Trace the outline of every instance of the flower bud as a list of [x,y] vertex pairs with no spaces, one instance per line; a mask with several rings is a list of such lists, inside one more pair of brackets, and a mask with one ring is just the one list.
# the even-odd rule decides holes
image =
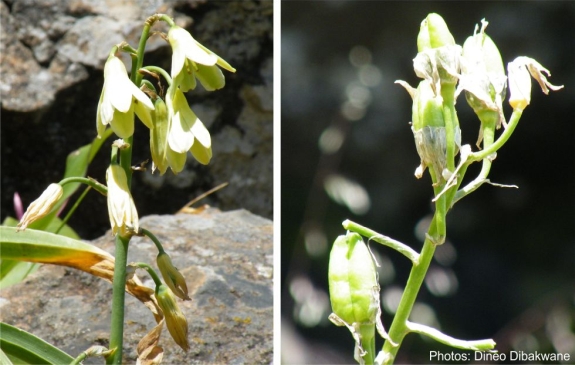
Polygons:
[[188,326],[187,321],[184,315],[181,311],[171,290],[167,286],[162,284],[156,287],[156,291],[155,293],[158,304],[163,312],[168,330],[173,339],[183,350],[187,351],[189,350],[188,335]]
[[454,38],[450,32],[444,19],[439,15],[435,13],[431,13],[422,21],[417,39],[418,53],[430,48],[436,48],[455,45]]
[[339,236],[335,241],[330,254],[329,267],[329,288],[332,310],[341,320],[350,325],[356,323],[360,324],[375,323],[378,310],[378,300],[379,286],[377,280],[375,266],[372,257],[360,235],[356,233],[348,232],[346,236]]
[[113,233],[123,236],[128,236],[134,231],[138,231],[139,225],[138,214],[127,183],[127,178],[125,173],[121,166],[113,164],[107,169],[106,178],[108,190],[107,197],[109,216]]
[[19,230],[25,230],[28,225],[46,216],[62,196],[63,194],[63,189],[61,185],[53,183],[48,186],[48,187],[41,195],[40,197],[30,204],[17,226]]
[[150,149],[153,163],[152,172],[157,168],[160,172],[162,176],[166,171],[169,164],[166,155],[167,155],[168,141],[167,137],[169,129],[169,120],[168,111],[165,103],[159,96],[154,103],[155,109],[152,113],[152,127],[150,130]]
[[188,290],[186,282],[184,277],[179,271],[172,263],[170,256],[167,253],[163,252],[157,255],[157,264],[159,269],[166,284],[172,291],[175,295],[184,300],[191,300],[188,294]]
[[431,84],[435,95],[441,95],[441,84],[448,84],[454,85],[458,82],[460,63],[461,47],[455,43],[454,39],[442,17],[437,14],[431,13],[422,21],[418,38],[418,53],[413,61],[415,74],[419,77],[428,80]]

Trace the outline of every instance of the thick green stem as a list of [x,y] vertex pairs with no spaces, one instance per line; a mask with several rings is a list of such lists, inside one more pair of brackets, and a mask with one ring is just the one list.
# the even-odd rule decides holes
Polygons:
[[[122,360],[123,332],[124,316],[126,269],[129,243],[131,237],[123,237],[117,234],[115,240],[116,244],[115,255],[115,263],[113,287],[113,292],[110,341],[110,349],[114,349],[114,353],[107,358],[107,364],[120,364]],[[120,150],[120,165],[126,174],[128,189],[131,185],[132,171],[131,165],[133,145],[133,135],[126,140],[128,147]],[[154,21],[146,21],[142,33],[139,44],[136,60],[136,67],[131,68],[137,70],[142,67],[145,48],[151,26]],[[138,72],[132,72],[131,76],[131,80],[135,85],[139,87],[142,77]],[[117,150],[112,149],[112,163],[115,163]]]
[[107,364],[121,364],[122,360],[123,335],[124,319],[125,297],[126,269],[128,253],[128,249],[130,237],[123,237],[118,234],[115,239],[115,265],[113,283],[113,288],[112,309],[111,320],[110,341],[109,348],[114,350],[113,354],[106,359]]
[[423,248],[420,254],[418,263],[412,267],[407,283],[388,334],[391,340],[397,345],[395,346],[389,341],[385,341],[383,348],[385,355],[385,364],[392,364],[403,340],[409,329],[407,325],[408,319],[430,264],[433,257],[436,246],[428,237],[433,237],[437,234],[436,229],[437,225],[436,220],[438,212],[437,210],[429,228],[427,238],[424,243]]

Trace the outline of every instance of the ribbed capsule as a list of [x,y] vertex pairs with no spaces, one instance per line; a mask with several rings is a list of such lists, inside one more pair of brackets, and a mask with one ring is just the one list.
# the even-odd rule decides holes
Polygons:
[[[420,166],[416,169],[415,176],[420,179],[427,167],[434,169],[435,174],[438,179],[442,176],[446,165],[447,138],[442,108],[442,98],[435,96],[430,84],[427,80],[422,80],[414,94],[412,112],[412,117],[413,121],[412,126],[417,151],[421,160]],[[459,127],[456,127],[454,134],[455,150],[458,150],[461,142],[461,135]]]
[[450,32],[444,19],[439,15],[435,13],[431,13],[421,22],[420,31],[417,38],[418,52],[421,52],[427,49],[455,45],[454,37]]
[[329,284],[330,298],[333,312],[341,319],[349,324],[358,323],[362,324],[369,323],[375,323],[378,307],[377,298],[374,298],[374,290],[377,291],[379,287],[377,281],[375,265],[366,245],[360,235],[356,233],[349,232],[347,235],[338,237],[335,241],[330,254],[329,269]]

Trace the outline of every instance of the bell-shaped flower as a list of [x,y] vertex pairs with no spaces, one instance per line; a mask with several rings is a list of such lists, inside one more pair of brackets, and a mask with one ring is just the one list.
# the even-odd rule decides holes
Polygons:
[[46,216],[62,196],[63,194],[63,189],[61,185],[53,183],[48,186],[48,187],[41,195],[40,197],[30,204],[17,226],[19,230],[25,230],[28,225]]
[[110,125],[116,135],[124,139],[130,137],[134,131],[134,112],[138,117],[149,129],[152,125],[150,112],[154,110],[154,106],[146,94],[137,87],[129,78],[125,67],[122,61],[117,57],[112,55],[108,59],[104,68],[104,84],[98,105],[97,114],[97,125],[98,135],[101,136],[107,125]]
[[188,351],[189,349],[188,334],[188,326],[186,318],[180,309],[172,292],[167,286],[162,284],[156,287],[155,295],[158,303],[164,315],[169,333],[174,340],[183,350]]
[[502,125],[506,126],[502,103],[505,97],[507,79],[502,59],[499,50],[491,38],[485,33],[485,29],[488,24],[483,18],[480,32],[477,25],[473,36],[468,37],[463,46],[463,51],[461,61],[461,76],[456,95],[465,90],[466,100],[482,122],[477,143],[478,147],[483,138],[483,130],[485,126],[492,125],[498,129]]
[[224,87],[225,83],[225,78],[218,66],[235,73],[235,69],[219,56],[202,45],[193,38],[189,32],[179,26],[173,25],[168,32],[168,40],[173,50],[171,74],[175,84],[185,92],[196,87],[196,77],[207,91],[212,91]]
[[139,230],[139,225],[138,214],[127,183],[127,178],[125,172],[120,165],[113,164],[107,169],[106,176],[107,186],[108,190],[107,195],[108,211],[113,234],[119,234],[124,237],[129,235]]
[[184,300],[191,300],[188,294],[188,290],[186,282],[184,277],[179,271],[172,263],[170,256],[166,252],[162,252],[158,254],[156,261],[158,267],[166,284],[172,291],[175,295]]
[[170,121],[170,126],[168,134],[168,148],[166,151],[166,156],[170,165],[175,172],[181,171],[185,162],[187,152],[190,151],[197,161],[204,165],[208,164],[212,156],[211,143],[211,137],[209,132],[201,121],[190,108],[183,92],[173,84],[169,87],[167,94],[166,104]]
[[513,109],[523,111],[530,102],[531,92],[531,85],[530,74],[539,84],[544,93],[548,94],[550,90],[556,91],[564,87],[562,86],[555,86],[548,82],[544,73],[548,76],[552,75],[548,70],[532,58],[521,56],[508,64],[508,72],[510,96],[509,102]]

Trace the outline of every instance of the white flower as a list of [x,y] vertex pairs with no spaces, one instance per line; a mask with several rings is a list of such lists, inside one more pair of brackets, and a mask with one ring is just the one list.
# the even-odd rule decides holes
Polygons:
[[211,138],[209,132],[201,121],[190,108],[182,91],[173,85],[168,89],[166,103],[170,124],[168,135],[168,147],[166,156],[174,172],[180,172],[185,162],[185,155],[189,150],[195,158],[202,164],[208,164],[212,156],[211,145]]
[[225,84],[225,79],[223,74],[217,65],[231,72],[237,71],[223,59],[202,45],[193,38],[189,32],[178,26],[172,26],[168,33],[168,40],[173,50],[171,74],[175,84],[185,92],[196,87],[196,77],[207,91],[211,91],[222,88]]
[[513,108],[522,111],[530,103],[531,89],[531,82],[529,74],[538,82],[543,92],[547,95],[550,90],[556,91],[564,87],[550,84],[543,73],[547,74],[547,77],[551,75],[549,71],[532,58],[521,56],[508,64],[508,74],[510,95],[509,102]]
[[106,173],[106,177],[108,190],[107,197],[109,216],[113,233],[114,234],[118,233],[122,236],[127,236],[134,232],[139,230],[139,225],[138,214],[135,205],[128,187],[126,174],[120,165],[111,164]]
[[104,70],[104,85],[98,105],[97,116],[97,125],[98,135],[101,136],[108,124],[120,138],[128,138],[134,133],[134,112],[149,129],[152,125],[150,111],[154,110],[154,106],[146,94],[137,87],[129,78],[125,67],[122,61],[116,56],[110,56],[107,61]]
[[63,189],[61,185],[53,183],[48,186],[48,187],[41,195],[40,197],[30,204],[17,226],[19,230],[25,230],[28,225],[42,218],[47,215],[62,196],[63,194]]

